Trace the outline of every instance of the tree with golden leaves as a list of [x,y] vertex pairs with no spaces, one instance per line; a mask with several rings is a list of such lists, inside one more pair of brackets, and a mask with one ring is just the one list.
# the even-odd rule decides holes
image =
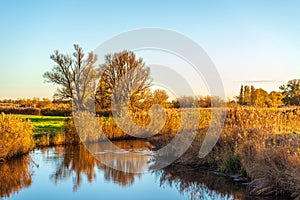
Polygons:
[[143,102],[145,98],[150,91],[151,82],[150,75],[150,69],[145,64],[142,58],[137,58],[134,52],[125,50],[118,53],[110,54],[105,55],[105,63],[102,65],[100,67],[102,74],[99,81],[96,93],[96,100],[99,105],[101,109],[111,108],[111,103],[113,100],[118,103],[128,103],[131,109],[135,110],[140,109],[138,105]]

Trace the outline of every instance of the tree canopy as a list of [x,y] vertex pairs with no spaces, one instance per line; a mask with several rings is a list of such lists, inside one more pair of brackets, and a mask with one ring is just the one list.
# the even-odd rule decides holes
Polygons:
[[290,105],[300,105],[300,79],[294,79],[289,81],[288,81],[287,85],[284,85],[280,86],[280,91],[281,89],[285,96],[283,100],[285,104]]
[[268,92],[261,88],[256,89],[254,86],[244,86],[242,85],[240,90],[240,94],[236,97],[237,99],[238,104],[243,105],[251,106],[268,107],[277,107],[283,105],[283,100],[284,96],[281,92],[273,91],[269,93]]
[[100,107],[101,108],[110,108],[113,100],[117,103],[128,103],[129,100],[131,109],[138,110],[136,109],[141,109],[141,104],[149,94],[151,85],[150,70],[145,64],[142,58],[137,58],[135,54],[131,51],[124,50],[120,52],[112,54],[107,54],[105,57],[105,63],[101,66],[102,74],[99,81],[96,93],[96,100]]

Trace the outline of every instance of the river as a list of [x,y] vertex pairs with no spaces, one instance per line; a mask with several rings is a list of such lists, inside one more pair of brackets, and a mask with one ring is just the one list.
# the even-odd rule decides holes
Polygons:
[[[246,190],[244,186],[234,182],[230,179],[207,171],[184,168],[173,168],[169,167],[158,170],[151,170],[151,166],[155,164],[155,160],[150,149],[151,145],[147,142],[142,140],[136,140],[132,141],[124,141],[114,142],[118,147],[123,148],[121,152],[115,152],[108,147],[105,143],[101,144],[101,151],[97,151],[100,157],[95,158],[83,145],[73,146],[60,146],[37,149],[34,150],[28,155],[0,164],[0,197],[4,199],[26,199],[30,200],[43,199],[73,199],[129,199],[134,200],[147,199],[151,200],[166,199],[187,199],[191,200],[202,199],[249,199],[246,194]],[[125,169],[122,171],[116,170],[101,163],[101,158]],[[144,173],[129,173],[127,169],[140,171],[142,168]],[[128,152],[134,153],[135,156],[125,157]],[[95,144],[90,148],[98,148],[100,144]]]

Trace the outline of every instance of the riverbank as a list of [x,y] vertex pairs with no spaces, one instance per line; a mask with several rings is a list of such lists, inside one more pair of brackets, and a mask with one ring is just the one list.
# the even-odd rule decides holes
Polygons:
[[[204,168],[226,174],[230,176],[237,174],[247,177],[250,181],[248,187],[250,194],[262,196],[275,195],[282,195],[296,199],[300,199],[300,138],[299,130],[300,126],[300,114],[299,109],[266,109],[245,108],[227,109],[225,121],[220,138],[210,153],[204,158],[199,158],[199,151],[207,131],[208,127],[200,127],[193,142],[185,153],[171,165],[178,166],[184,166],[196,168]],[[163,147],[173,139],[173,135],[168,135],[158,134],[149,141],[159,149]]]
[[[199,151],[210,124],[213,124],[211,117],[211,109],[194,109],[190,116],[199,115],[200,122],[197,128],[197,132],[193,142],[182,156],[173,163],[173,165],[201,168],[213,169],[225,174],[240,174],[250,179],[249,190],[251,194],[263,196],[274,195],[283,195],[290,196],[295,199],[300,199],[300,110],[299,108],[265,108],[239,107],[237,108],[226,109],[226,114],[223,129],[218,141],[210,153],[205,158],[199,158]],[[112,140],[124,140],[132,137],[120,129],[115,121],[112,117],[100,117],[96,122],[88,121],[88,127],[80,138],[77,133],[72,118],[65,118],[64,131],[53,134],[44,134],[45,140],[44,144],[41,139],[35,141],[36,146],[67,145],[73,145],[78,144],[83,140],[86,142],[97,142],[102,141],[104,137],[95,131],[94,127],[100,125],[106,137]],[[186,110],[182,109],[183,113],[178,109],[168,109],[165,123],[163,128],[154,136],[148,140],[159,149],[167,144],[173,139],[180,127],[182,122],[182,116]],[[142,114],[134,114],[132,119],[137,123],[141,125],[147,125],[150,116]],[[193,124],[185,123],[183,127],[188,131],[193,127]],[[82,113],[81,119],[87,121],[89,113]],[[128,129],[136,132],[135,128],[128,124]],[[178,146],[174,145],[173,147],[175,151]]]

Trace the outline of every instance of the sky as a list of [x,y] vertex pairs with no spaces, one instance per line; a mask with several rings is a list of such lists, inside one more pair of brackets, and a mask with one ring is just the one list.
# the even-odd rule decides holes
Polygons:
[[199,44],[213,61],[221,77],[225,90],[226,97],[231,98],[239,93],[240,84],[251,84],[257,87],[262,87],[269,91],[274,90],[291,79],[300,78],[300,22],[300,1],[260,1],[256,0],[250,1],[236,1],[232,0],[216,1],[178,1],[170,0],[136,1],[73,1],[69,0],[63,1],[54,0],[48,1],[10,1],[6,0],[1,2],[0,13],[0,98],[51,97],[57,86],[44,82],[42,74],[50,70],[54,64],[49,57],[56,49],[62,52],[71,54],[73,50],[73,44],[80,44],[86,52],[92,51],[100,44],[114,36],[124,32],[140,28],[151,27],[166,29],[175,31],[185,35]]

